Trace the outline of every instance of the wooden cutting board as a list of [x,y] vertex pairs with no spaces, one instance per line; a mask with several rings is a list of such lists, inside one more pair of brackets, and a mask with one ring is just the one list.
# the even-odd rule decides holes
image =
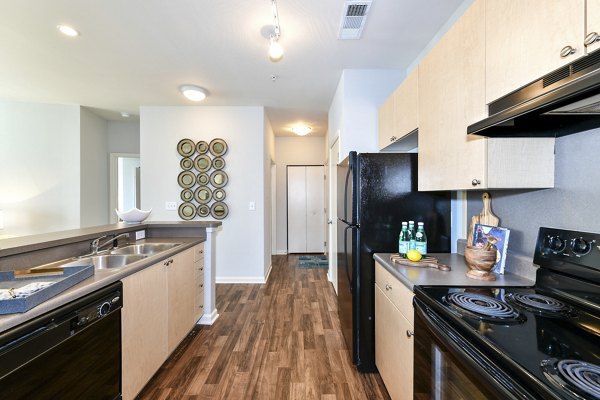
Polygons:
[[493,213],[491,209],[491,197],[488,192],[484,192],[482,196],[483,208],[479,215],[473,216],[471,219],[471,223],[468,234],[467,245],[469,245],[472,243],[473,235],[473,229],[476,223],[492,226],[499,226],[499,218],[495,215]]

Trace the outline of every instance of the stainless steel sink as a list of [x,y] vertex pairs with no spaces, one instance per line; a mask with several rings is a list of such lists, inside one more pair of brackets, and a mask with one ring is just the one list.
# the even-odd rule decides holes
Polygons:
[[153,255],[163,251],[169,250],[181,244],[179,243],[145,243],[143,244],[139,244],[126,246],[109,251],[113,255]]
[[79,265],[92,264],[97,269],[107,269],[124,267],[132,263],[143,259],[147,257],[147,255],[137,254],[120,255],[110,254],[104,254],[102,255],[98,255],[80,258],[79,260],[66,264],[63,266],[75,265]]

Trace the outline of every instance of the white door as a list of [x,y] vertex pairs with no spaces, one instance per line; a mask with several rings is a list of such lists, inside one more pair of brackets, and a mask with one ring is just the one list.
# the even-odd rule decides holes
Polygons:
[[337,165],[339,158],[339,142],[337,138],[330,148],[328,156],[329,160],[329,194],[328,223],[329,230],[328,239],[329,269],[328,274],[334,288],[337,293],[337,217]]
[[324,236],[323,232],[324,214],[323,166],[287,166],[288,230],[288,253],[324,253]]

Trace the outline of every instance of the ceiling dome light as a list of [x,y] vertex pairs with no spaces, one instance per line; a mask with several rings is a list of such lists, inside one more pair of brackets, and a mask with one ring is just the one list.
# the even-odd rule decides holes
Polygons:
[[272,37],[270,41],[269,53],[269,57],[272,62],[277,62],[281,60],[284,54],[284,51],[282,47],[278,42],[278,40],[274,37]]
[[306,126],[300,125],[302,126],[297,126],[292,128],[292,132],[300,136],[304,136],[311,132],[312,130],[312,128],[308,126]]
[[208,95],[208,91],[201,87],[193,85],[183,85],[179,87],[180,92],[187,98],[192,101],[199,102],[205,99]]
[[66,25],[57,25],[58,30],[62,33],[67,36],[74,37],[79,36],[80,34],[77,30],[70,26]]

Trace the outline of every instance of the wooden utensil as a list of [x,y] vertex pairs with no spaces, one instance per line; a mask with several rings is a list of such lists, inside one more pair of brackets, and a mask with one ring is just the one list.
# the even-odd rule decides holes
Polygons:
[[390,255],[390,259],[393,263],[406,266],[426,268],[434,268],[438,269],[442,271],[450,271],[451,269],[450,267],[444,264],[440,263],[436,258],[432,257],[425,257],[418,261],[412,261],[404,258],[397,254]]

